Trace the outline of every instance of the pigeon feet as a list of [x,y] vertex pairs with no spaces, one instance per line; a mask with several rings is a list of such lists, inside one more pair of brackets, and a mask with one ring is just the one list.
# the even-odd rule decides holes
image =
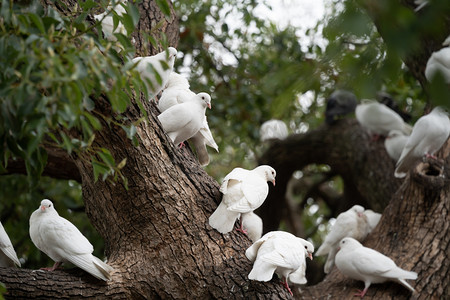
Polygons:
[[287,282],[287,279],[284,279],[286,280],[282,282],[282,285],[287,289],[291,296],[293,296],[293,293],[290,288]]
[[184,142],[181,142],[178,147],[180,148],[178,149],[182,149],[185,145]]
[[57,269],[61,266],[62,263],[61,262],[57,262],[51,267],[40,268],[40,270],[51,271],[53,271]]
[[365,290],[358,290],[358,293],[354,294],[354,296],[357,296],[363,298],[365,295],[367,291],[367,289],[363,289]]
[[241,227],[240,227],[235,230],[243,233],[246,234],[247,234],[247,230],[246,230]]
[[429,154],[430,153],[425,153],[425,157],[428,158],[437,159],[437,156]]

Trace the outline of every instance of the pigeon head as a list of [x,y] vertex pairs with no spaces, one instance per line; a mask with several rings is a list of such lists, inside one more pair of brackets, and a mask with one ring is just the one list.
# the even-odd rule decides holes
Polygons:
[[40,211],[43,213],[50,212],[50,211],[54,211],[53,203],[49,200],[47,199],[45,199],[41,201],[40,207]]
[[168,50],[168,55],[169,61],[175,60],[177,54],[177,50],[173,47],[170,47],[166,50]]
[[261,165],[254,170],[257,170],[264,178],[265,176],[266,181],[271,181],[275,187],[275,182],[276,172],[273,168],[267,165]]
[[359,205],[354,205],[351,209],[351,211],[353,211],[359,216],[357,217],[361,217],[362,216],[365,209],[363,209],[365,208]]
[[346,237],[341,240],[339,244],[339,248],[340,250],[345,249],[353,249],[357,248],[362,247],[362,244],[353,238],[349,237]]
[[204,102],[209,109],[211,109],[211,98],[209,94],[202,92],[200,93],[198,93],[197,96],[200,100],[204,101]]
[[312,261],[313,259],[312,253],[314,252],[314,248],[313,244],[307,241],[302,241],[302,242],[304,246],[306,256],[310,258]]

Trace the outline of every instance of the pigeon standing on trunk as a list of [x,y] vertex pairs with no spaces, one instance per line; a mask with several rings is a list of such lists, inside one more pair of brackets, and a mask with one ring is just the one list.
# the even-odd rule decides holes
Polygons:
[[414,293],[415,291],[413,287],[405,281],[406,279],[417,280],[417,273],[404,270],[398,267],[392,259],[370,248],[365,247],[353,238],[348,237],[341,240],[340,247],[335,259],[336,265],[340,272],[349,277],[356,280],[364,281],[365,289],[354,295],[363,298],[372,283],[382,283],[388,281],[392,281],[400,283]]
[[143,80],[147,85],[149,99],[155,98],[162,90],[166,85],[169,79],[169,77],[173,69],[175,60],[177,54],[177,50],[173,47],[169,47],[166,52],[164,51],[152,56],[141,57],[137,57],[131,60],[133,63],[137,63],[136,70],[140,73]]
[[111,279],[111,274],[113,268],[96,257],[92,255],[93,250],[93,246],[73,224],[64,218],[60,217],[50,200],[44,199],[37,210],[33,212],[30,218],[30,226],[29,231],[31,239],[35,246],[50,257],[55,263],[53,267],[44,269],[50,271],[57,269],[63,262],[69,262],[89,273],[93,276],[101,280],[107,281]]
[[[210,226],[222,233],[227,233],[233,230],[236,219],[242,214],[248,213],[253,211],[261,206],[267,197],[269,190],[267,183],[270,180],[275,186],[276,171],[271,167],[267,165],[262,165],[252,170],[248,170],[241,168],[235,168],[225,177],[221,185],[220,190],[223,195],[222,201],[209,219]],[[243,228],[241,219],[239,231],[246,232]]]
[[345,237],[352,237],[361,240],[365,238],[369,231],[369,227],[367,217],[364,213],[364,208],[358,204],[348,210],[338,215],[335,222],[330,231],[316,253],[316,256],[328,255],[324,268],[324,273],[329,273],[334,265],[335,256],[338,249],[340,240]]
[[432,157],[443,145],[447,140],[450,134],[450,121],[447,113],[440,107],[436,107],[427,115],[423,116],[417,120],[409,137],[398,161],[396,165],[395,173],[395,177],[400,178],[405,177],[407,172],[416,164],[421,157],[425,156]]
[[191,98],[192,99],[184,103],[175,105],[166,110],[159,115],[158,118],[164,130],[169,136],[173,142],[177,145],[191,138],[199,131],[203,124],[206,108],[211,108],[211,98],[209,94],[201,92]]
[[309,242],[303,239],[297,237],[287,232],[279,231],[273,231],[266,234],[247,249],[245,254],[248,259],[254,262],[253,267],[248,276],[248,279],[267,282],[272,279],[274,272],[283,279],[283,284],[292,296],[292,292],[289,286],[289,281],[298,284],[305,284],[307,281],[305,276],[306,266],[306,257],[312,258],[312,254],[314,251],[314,246]]

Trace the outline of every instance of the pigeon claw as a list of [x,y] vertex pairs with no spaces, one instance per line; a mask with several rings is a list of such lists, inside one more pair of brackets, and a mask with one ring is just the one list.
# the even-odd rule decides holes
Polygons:
[[245,234],[247,234],[247,230],[242,228],[243,227],[238,227],[240,228],[236,228],[236,230]]
[[362,299],[364,297],[367,291],[366,289],[362,290],[358,290],[358,293],[354,294],[354,296],[362,297],[360,298]]
[[184,142],[181,142],[178,147],[180,148],[178,149],[182,149],[185,145]]
[[293,296],[293,293],[290,288],[287,282],[287,279],[284,279],[286,280],[282,282],[282,285],[287,289],[291,296]]

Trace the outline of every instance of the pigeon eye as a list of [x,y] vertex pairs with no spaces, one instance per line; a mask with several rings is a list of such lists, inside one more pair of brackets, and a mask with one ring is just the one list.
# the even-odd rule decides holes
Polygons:
[[305,247],[306,250],[307,248],[307,246],[303,246]]

